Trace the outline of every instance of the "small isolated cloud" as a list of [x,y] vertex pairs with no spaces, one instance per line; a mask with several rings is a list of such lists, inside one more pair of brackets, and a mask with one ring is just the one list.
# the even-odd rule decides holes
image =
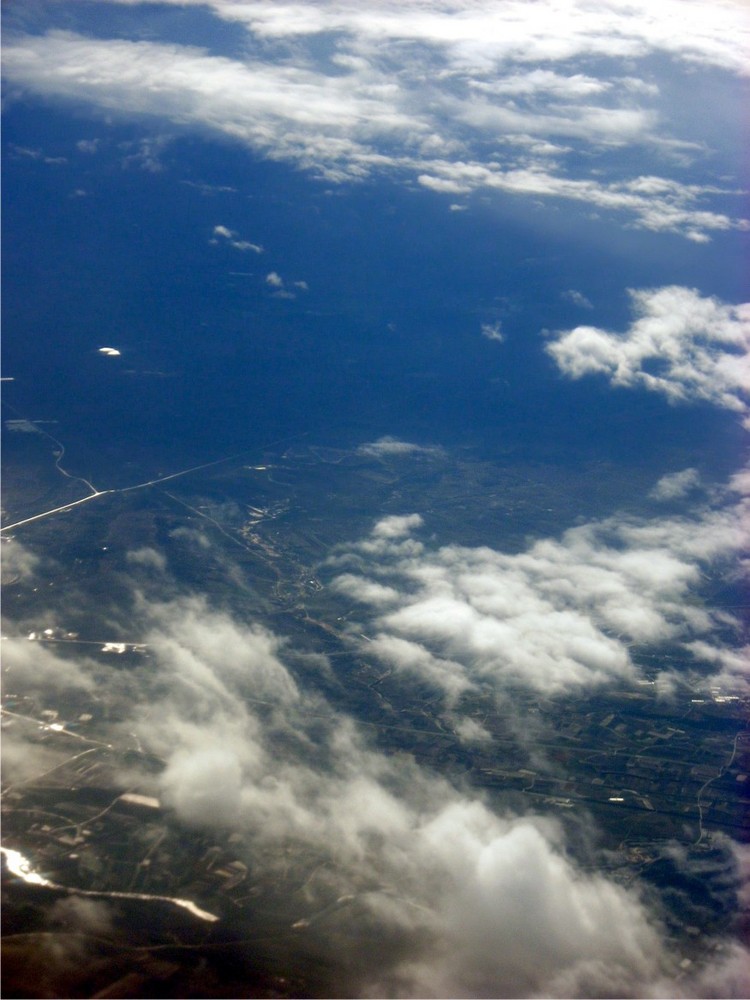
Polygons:
[[143,170],[150,173],[159,173],[165,170],[161,158],[172,139],[168,136],[163,135],[154,137],[148,137],[135,142],[128,142],[120,143],[120,147],[125,153],[121,163],[125,169],[134,168]]
[[121,351],[115,348],[106,346],[98,348],[98,353],[108,357],[116,357],[121,356]]
[[438,446],[424,446],[409,442],[403,441],[391,436],[385,436],[373,442],[367,443],[358,447],[357,452],[359,454],[378,458],[421,454],[426,455],[437,455],[443,452]]
[[[150,607],[151,624],[149,669],[123,678],[132,688],[133,719],[126,725],[167,761],[154,789],[177,821],[201,830],[233,830],[239,855],[261,868],[285,895],[290,851],[313,858],[303,894],[294,898],[295,926],[305,929],[321,918],[326,925],[312,945],[338,969],[349,969],[347,996],[509,996],[648,995],[653,982],[670,983],[676,963],[659,921],[636,891],[579,865],[559,824],[533,815],[495,814],[487,805],[401,755],[396,760],[367,746],[354,724],[318,697],[299,689],[283,661],[285,645],[267,631],[242,624],[195,598]],[[489,734],[474,720],[457,719],[450,722],[463,742],[483,742]],[[89,910],[59,915],[93,929],[106,915]],[[360,945],[364,933],[381,943],[371,961]]]
[[592,309],[593,305],[589,299],[581,292],[573,289],[571,289],[562,293],[562,297],[573,304],[585,309]]
[[150,547],[144,547],[128,552],[126,558],[128,563],[158,572],[162,573],[166,570],[167,562],[166,558],[162,552]]
[[502,343],[505,338],[502,330],[500,321],[497,321],[491,324],[489,323],[483,323],[481,326],[481,332],[482,336],[491,341]]
[[100,139],[97,138],[93,139],[83,139],[76,142],[76,147],[78,151],[87,154],[94,154],[98,151],[100,144]]
[[420,528],[423,524],[423,518],[418,514],[412,514],[403,516],[395,515],[379,520],[373,529],[372,534],[378,538],[400,538],[410,533],[410,530]]
[[689,468],[678,472],[668,474],[660,478],[648,495],[652,498],[659,501],[668,501],[682,498],[695,489],[700,485],[700,475],[697,469]]
[[221,239],[225,240],[232,247],[240,251],[251,251],[258,254],[264,253],[264,249],[261,245],[239,238],[239,234],[235,231],[223,225],[219,224],[214,226],[212,232],[214,237],[209,241],[213,244],[219,243]]
[[297,280],[287,283],[277,272],[273,271],[266,275],[265,281],[270,286],[275,289],[274,297],[290,299],[296,298],[296,292],[291,290],[292,288],[301,291],[308,291],[309,287],[307,282],[303,280]]
[[667,286],[656,289],[629,291],[636,319],[624,333],[611,332],[597,327],[581,326],[560,333],[546,348],[564,374],[575,379],[591,374],[602,374],[616,387],[642,387],[665,395],[670,402],[707,402],[741,414],[747,419],[750,388],[750,304],[728,305],[712,297],[703,297],[697,290],[678,286]]

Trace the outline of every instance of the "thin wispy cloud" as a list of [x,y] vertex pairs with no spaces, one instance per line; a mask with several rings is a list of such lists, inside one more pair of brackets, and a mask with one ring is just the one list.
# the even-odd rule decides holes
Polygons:
[[[174,123],[218,132],[272,158],[288,160],[341,183],[389,170],[410,176],[435,192],[466,194],[479,189],[587,205],[653,231],[677,232],[696,242],[745,223],[711,204],[726,184],[687,185],[669,175],[671,157],[704,157],[707,151],[687,138],[669,134],[662,108],[659,72],[670,74],[708,67],[736,76],[747,72],[743,41],[747,31],[737,5],[694,2],[626,5],[616,0],[593,7],[582,2],[504,3],[449,2],[363,5],[337,2],[298,5],[216,0],[207,4],[214,16],[237,24],[248,33],[247,59],[210,54],[197,47],[139,40],[95,38],[63,31],[11,38],[5,44],[4,71],[9,80],[39,93],[91,103],[122,115],[157,115]],[[606,178],[606,169],[583,173],[568,163],[568,156],[586,150],[597,153],[628,146],[643,166],[629,177]],[[655,54],[670,58],[672,68],[635,75],[633,66]],[[318,39],[336,37],[331,59],[321,57]]]
[[213,227],[212,236],[210,242],[214,244],[219,244],[222,240],[235,249],[242,251],[251,251],[257,254],[263,253],[264,249],[261,245],[239,238],[239,233],[223,225],[219,224]]
[[501,322],[497,321],[491,324],[489,323],[483,323],[481,326],[481,333],[484,338],[501,344],[504,341],[505,337],[502,331],[502,327]]

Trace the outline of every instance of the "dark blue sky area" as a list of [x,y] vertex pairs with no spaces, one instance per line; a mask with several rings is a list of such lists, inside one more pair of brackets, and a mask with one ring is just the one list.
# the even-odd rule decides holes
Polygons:
[[[716,255],[677,236],[622,229],[557,204],[488,193],[455,199],[465,210],[448,210],[454,198],[386,180],[336,186],[279,164],[258,161],[236,146],[172,134],[167,142],[152,134],[25,101],[10,106],[5,123],[5,265],[4,330],[5,373],[17,379],[5,398],[33,419],[58,419],[70,449],[111,477],[135,448],[143,462],[177,466],[303,431],[354,443],[387,434],[446,444],[468,442],[491,451],[500,445],[565,461],[579,452],[624,460],[653,453],[656,469],[697,446],[716,471],[736,465],[737,436],[726,414],[673,408],[647,393],[615,391],[594,379],[566,383],[543,351],[543,332],[588,323],[622,331],[631,317],[626,289],[681,282],[733,302],[742,295],[737,236],[718,235]],[[238,251],[223,238],[211,245],[213,226],[224,225],[266,252]],[[276,271],[296,298],[279,298],[265,278]],[[562,297],[572,288],[589,297],[594,309],[581,308]],[[503,344],[482,337],[481,326],[501,323]],[[111,345],[123,351],[120,359],[101,358],[96,349]],[[94,154],[76,149],[80,140],[100,140]]]

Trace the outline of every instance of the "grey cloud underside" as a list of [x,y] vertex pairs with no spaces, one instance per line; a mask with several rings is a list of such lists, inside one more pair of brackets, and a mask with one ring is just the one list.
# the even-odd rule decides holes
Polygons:
[[[290,161],[337,181],[359,180],[375,172],[394,171],[440,193],[465,194],[481,189],[537,198],[563,199],[583,209],[617,213],[625,222],[654,231],[677,232],[697,242],[746,223],[711,205],[725,184],[689,184],[662,174],[673,158],[705,157],[706,148],[668,134],[658,80],[638,80],[631,63],[654,54],[670,56],[674,73],[706,65],[733,74],[743,73],[743,22],[733,5],[667,4],[637,10],[614,1],[592,8],[580,3],[440,3],[357,5],[334,3],[293,5],[214,0],[210,7],[215,16],[235,22],[247,32],[249,56],[241,61],[183,45],[119,39],[96,39],[62,31],[10,39],[5,46],[4,71],[8,79],[38,93],[86,101],[120,113],[156,115],[183,126],[205,128],[232,137],[264,155]],[[596,154],[613,149],[628,150],[635,167],[629,177],[608,180],[600,170],[582,176],[567,165],[569,154]],[[334,48],[329,58],[320,55],[320,40]],[[671,28],[679,6],[681,32]],[[598,60],[596,74],[586,67],[586,61]]]

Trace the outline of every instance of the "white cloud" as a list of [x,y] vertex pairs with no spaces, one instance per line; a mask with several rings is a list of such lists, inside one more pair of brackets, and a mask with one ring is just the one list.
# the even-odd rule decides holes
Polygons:
[[155,572],[162,573],[166,570],[167,564],[166,558],[162,552],[152,547],[145,546],[135,550],[130,551],[125,555],[128,563],[148,569],[154,570]]
[[[417,515],[379,522],[368,539],[339,549],[329,563],[338,572],[332,584],[338,592],[369,606],[369,616],[352,627],[351,640],[368,656],[431,680],[452,705],[463,690],[480,684],[501,693],[520,686],[551,694],[636,679],[640,674],[630,658],[630,645],[682,642],[694,656],[709,648],[695,644],[709,639],[718,622],[732,625],[733,618],[687,599],[700,584],[702,567],[736,558],[746,540],[742,519],[745,503],[712,511],[704,510],[690,518],[651,519],[611,518],[571,528],[559,539],[542,539],[519,554],[450,545],[431,550],[404,533],[421,524]],[[709,664],[716,659],[713,653],[701,658]],[[357,636],[364,629],[368,642]]]
[[436,446],[424,446],[400,440],[391,436],[384,436],[373,442],[365,443],[357,448],[358,454],[379,458],[393,457],[409,455],[437,455],[442,454],[442,450]]
[[0,542],[1,553],[0,568],[2,583],[6,585],[20,580],[25,581],[32,578],[40,563],[39,557],[14,538],[4,536]]
[[501,322],[497,321],[491,324],[487,323],[483,323],[481,326],[481,333],[486,339],[500,343],[502,343],[505,338],[502,332]]
[[[592,6],[570,0],[531,5],[522,0],[456,0],[421,4],[382,0],[375,6],[339,0],[318,4],[261,2],[239,3],[229,0],[213,0],[211,7],[221,17],[247,24],[255,33],[270,39],[291,38],[334,31],[347,33],[372,44],[405,39],[440,46],[452,67],[491,65],[504,62],[567,61],[579,55],[636,58],[650,52],[661,51],[687,61],[705,63],[738,72],[748,72],[744,43],[749,31],[740,6],[732,2],[705,3],[664,0],[656,7],[641,0],[629,3],[611,0]],[[679,21],[682,30],[676,34],[673,25]]]
[[423,523],[422,517],[416,513],[409,515],[401,516],[395,515],[386,517],[377,522],[372,533],[377,538],[386,538],[390,539],[401,538],[408,534],[413,529],[421,527]]
[[42,642],[31,640],[25,637],[9,635],[3,639],[3,685],[6,694],[17,694],[32,691],[40,693],[51,692],[57,693],[70,689],[82,691],[94,690],[96,677],[94,664],[86,660],[67,658],[58,655]]
[[[153,663],[130,680],[135,694],[134,723],[142,739],[168,762],[158,781],[158,794],[183,822],[203,828],[233,829],[239,837],[236,847],[282,885],[288,858],[280,843],[314,858],[303,894],[287,901],[303,911],[289,917],[301,928],[314,923],[318,912],[327,914],[320,947],[330,949],[330,960],[347,964],[350,948],[359,949],[357,927],[367,928],[382,943],[372,961],[359,961],[354,994],[398,996],[543,995],[608,992],[639,997],[652,981],[671,974],[674,963],[656,920],[636,894],[601,875],[583,872],[567,854],[565,835],[554,822],[533,817],[497,816],[479,801],[462,794],[401,756],[395,761],[366,747],[352,724],[315,697],[300,691],[281,661],[284,646],[268,632],[243,625],[193,599],[151,608]],[[486,739],[481,726],[464,722],[464,739]]]
[[[509,0],[358,4],[329,0],[316,5],[214,0],[208,5],[216,16],[239,23],[248,34],[248,58],[214,56],[199,48],[138,40],[93,38],[60,31],[11,38],[5,43],[4,72],[13,83],[43,94],[88,101],[119,114],[160,116],[180,126],[207,128],[246,144],[260,154],[297,163],[336,181],[357,179],[385,169],[414,177],[435,191],[464,193],[481,188],[540,198],[558,198],[612,212],[651,230],[678,232],[695,241],[707,241],[710,232],[743,224],[705,204],[717,191],[716,185],[688,185],[654,175],[613,180],[593,173],[575,176],[557,161],[574,152],[632,146],[662,170],[670,155],[705,156],[702,145],[669,134],[670,109],[663,105],[657,80],[702,64],[736,74],[746,72],[744,21],[732,3],[665,0],[658,5],[612,0],[593,6],[580,0]],[[673,59],[671,71],[651,63],[640,81],[633,68],[655,53]],[[319,37],[336,38],[330,62],[320,56]],[[598,59],[596,77],[590,72],[591,59]],[[257,243],[236,247],[259,252]]]
[[701,296],[697,290],[676,286],[630,292],[636,318],[623,335],[595,327],[581,326],[561,332],[546,348],[564,374],[576,379],[588,374],[604,374],[615,387],[643,387],[663,394],[672,402],[707,402],[747,416],[750,384],[750,303],[735,306],[725,304],[714,298]]
[[588,309],[592,309],[593,305],[589,299],[582,293],[573,289],[571,289],[561,294],[566,299],[575,305]]
[[284,284],[284,281],[278,273],[272,271],[266,275],[266,283],[276,288],[282,288]]
[[689,468],[684,470],[666,475],[660,478],[648,495],[652,498],[661,501],[668,501],[682,498],[697,488],[700,484],[700,475],[697,469]]
[[221,224],[213,227],[213,239],[209,242],[216,243],[220,242],[217,237],[225,238],[232,247],[241,251],[252,251],[259,254],[264,252],[264,248],[260,245],[242,239],[238,239],[238,233]]
[[[645,897],[592,868],[598,859],[570,841],[556,822],[532,815],[496,814],[478,796],[457,789],[404,754],[387,756],[367,745],[356,725],[292,677],[293,649],[266,629],[239,620],[196,597],[161,603],[139,600],[127,615],[138,622],[149,645],[149,660],[126,671],[109,668],[92,676],[94,697],[110,696],[113,680],[129,713],[120,724],[122,733],[135,733],[147,751],[165,760],[161,773],[128,771],[127,784],[159,797],[172,814],[170,822],[221,836],[232,831],[232,850],[276,889],[275,908],[303,938],[304,951],[335,970],[339,990],[357,996],[689,996],[695,983],[721,982],[726,989],[741,982],[742,948],[730,945],[714,968],[701,970],[694,980],[678,979],[680,957]],[[459,563],[467,563],[467,551],[455,547],[421,555],[404,547],[403,529],[419,527],[418,517],[379,521],[388,558],[404,561],[411,551],[410,577],[437,591],[461,587]],[[567,547],[584,566],[596,535],[590,529],[522,553],[523,572],[554,589],[566,568],[556,548]],[[694,524],[630,524],[630,545],[619,535],[617,552],[626,562],[644,533],[669,539],[677,549],[717,550],[717,540],[697,539]],[[466,743],[489,738],[479,722],[448,715],[447,720]],[[418,669],[420,656],[431,671],[430,653],[421,654],[416,642],[391,635],[389,643]],[[90,929],[106,925],[107,912],[78,906],[69,916]],[[23,741],[12,749],[12,771],[22,781],[38,772],[23,773]],[[639,583],[665,574],[647,569],[645,557],[628,570]],[[20,639],[33,651],[33,675],[37,678],[43,646]],[[495,565],[495,553],[476,549],[476,559]],[[358,546],[351,556],[373,562],[368,547]],[[542,569],[544,558],[561,572]],[[488,595],[482,581],[476,594]],[[362,948],[363,938],[378,948]]]

